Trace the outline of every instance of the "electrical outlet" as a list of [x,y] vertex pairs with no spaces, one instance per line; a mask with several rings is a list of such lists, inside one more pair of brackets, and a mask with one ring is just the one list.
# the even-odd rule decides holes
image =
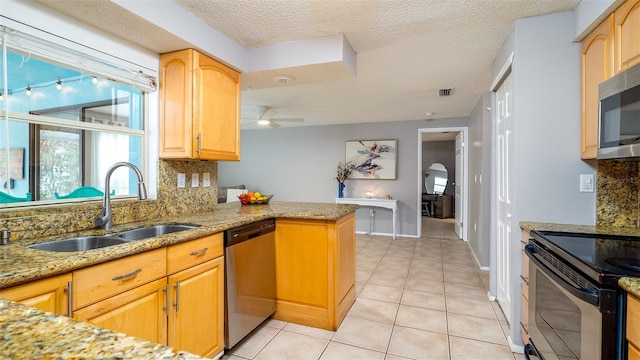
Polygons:
[[204,172],[206,173],[203,173],[202,181],[203,183],[203,187],[210,187],[211,185],[210,173],[208,172]]
[[192,173],[192,182],[191,186],[192,188],[196,188],[199,187],[199,175],[198,173],[194,173],[193,175]]
[[594,179],[594,175],[592,174],[580,174],[580,192],[594,192],[594,186],[595,188]]
[[185,173],[178,173],[177,178],[177,187],[180,188],[185,188],[186,186],[186,178]]

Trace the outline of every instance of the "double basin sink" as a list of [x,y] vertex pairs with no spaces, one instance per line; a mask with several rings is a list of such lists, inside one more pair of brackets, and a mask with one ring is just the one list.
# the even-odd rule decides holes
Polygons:
[[33,249],[57,252],[72,252],[92,250],[125,243],[137,240],[160,236],[176,232],[193,229],[197,227],[193,225],[177,224],[164,224],[145,227],[126,231],[109,235],[80,237],[35,244],[28,246],[29,248]]

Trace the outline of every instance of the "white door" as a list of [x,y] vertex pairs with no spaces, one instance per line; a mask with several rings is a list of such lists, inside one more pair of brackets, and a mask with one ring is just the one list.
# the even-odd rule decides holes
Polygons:
[[510,319],[511,299],[510,295],[511,241],[512,231],[511,226],[512,204],[512,192],[510,186],[512,178],[513,159],[510,153],[512,149],[513,124],[512,107],[512,89],[511,76],[509,75],[498,89],[496,93],[496,107],[497,111],[496,118],[497,175],[497,259],[497,299],[507,319]]
[[455,174],[454,197],[455,223],[455,232],[459,239],[463,239],[462,228],[463,211],[461,191],[463,180],[463,173],[464,169],[463,164],[464,159],[463,154],[464,144],[462,131],[456,135],[455,156]]

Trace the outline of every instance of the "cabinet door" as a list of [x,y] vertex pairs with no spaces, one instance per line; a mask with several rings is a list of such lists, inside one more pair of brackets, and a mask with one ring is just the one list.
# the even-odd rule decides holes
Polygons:
[[72,278],[71,274],[66,274],[35,281],[1,290],[0,291],[0,297],[25,304],[39,309],[61,315],[68,315],[69,300],[68,299],[68,286]]
[[164,309],[166,305],[166,277],[144,285],[78,310],[74,311],[73,318],[77,320],[91,323],[101,327],[161,344],[166,344],[167,325],[167,316]]
[[611,77],[613,68],[613,48],[612,37],[613,15],[608,18],[588,35],[581,43],[581,156],[582,159],[595,159],[597,154],[598,118],[599,101],[598,100],[598,85],[603,81]]
[[194,153],[197,152],[200,159],[239,161],[240,127],[239,117],[240,111],[240,77],[238,72],[215,61],[201,54],[198,54],[198,66],[196,70],[196,90],[195,112],[197,119],[197,123],[194,135],[196,142],[194,146]]
[[171,308],[169,318],[169,335],[168,346],[203,356],[213,356],[224,350],[224,257],[219,257],[205,263],[198,265],[175,274],[169,277]]
[[193,157],[192,149],[194,145],[192,124],[193,120],[193,84],[194,50],[189,49],[161,55],[160,62],[159,100],[160,104],[159,119],[159,158],[172,158],[187,159]]
[[626,69],[636,64],[640,63],[640,0],[626,0],[615,12],[615,69],[616,73]]

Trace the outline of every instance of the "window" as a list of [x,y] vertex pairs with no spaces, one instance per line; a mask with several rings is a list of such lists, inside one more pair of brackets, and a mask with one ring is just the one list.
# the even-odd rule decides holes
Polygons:
[[[144,170],[145,122],[144,111],[147,93],[155,90],[155,79],[140,72],[133,72],[15,31],[0,27],[1,40],[4,46],[1,58],[2,69],[0,88],[0,109],[2,116],[0,120],[0,206],[15,206],[27,203],[59,201],[77,197],[100,196],[105,187],[104,180],[107,171],[115,162],[128,161]],[[114,171],[111,180],[111,187],[117,196],[137,195],[137,179],[131,171]],[[74,190],[88,188],[94,191],[77,196]]]

